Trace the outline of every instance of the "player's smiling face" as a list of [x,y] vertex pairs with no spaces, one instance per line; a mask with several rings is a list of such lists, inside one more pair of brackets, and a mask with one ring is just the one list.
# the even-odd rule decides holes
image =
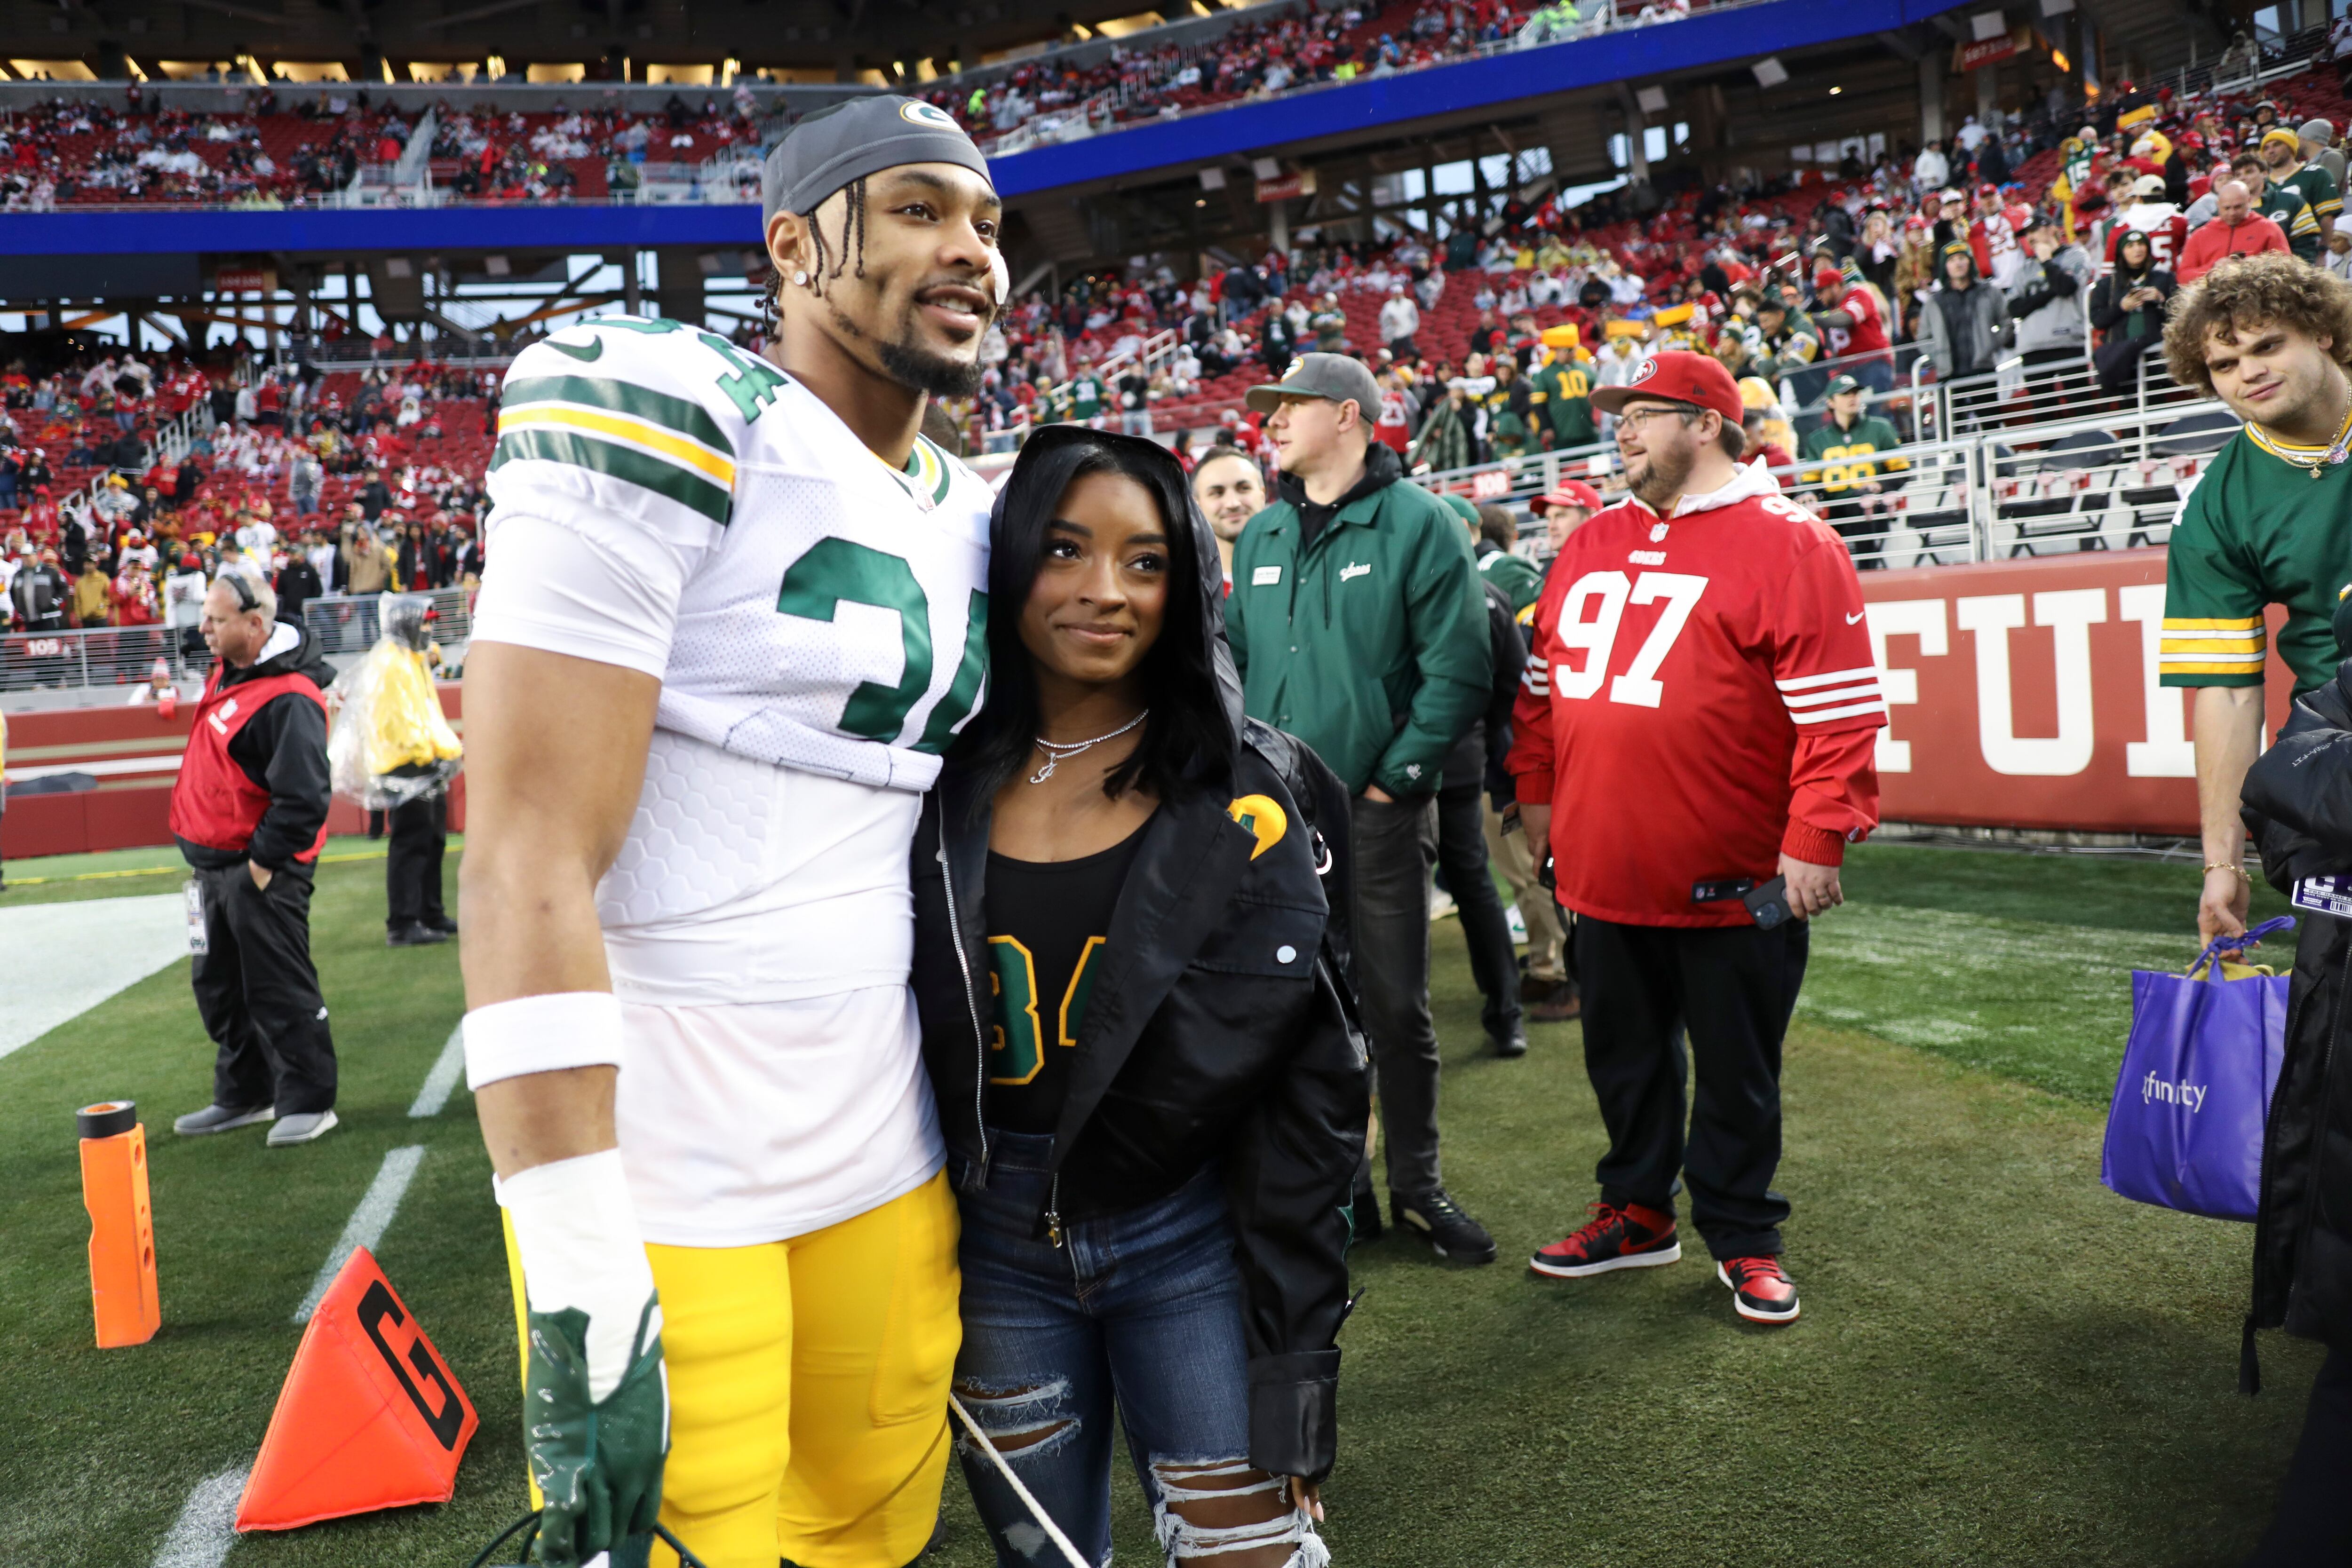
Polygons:
[[1134,479],[1114,471],[1085,474],[1070,483],[1046,528],[1041,558],[1021,620],[1021,640],[1035,662],[1041,683],[1058,679],[1072,685],[1104,686],[1133,679],[1162,628],[1168,598],[1170,544],[1164,521],[1150,492]]
[[[1002,300],[1004,278],[997,251],[1002,205],[985,180],[957,164],[921,163],[895,166],[867,178],[863,215],[854,212],[847,188],[827,198],[809,217],[824,242],[822,267],[804,232],[787,276],[805,268],[809,283],[785,290],[784,314],[809,312],[855,357],[894,382],[939,396],[968,395],[978,387],[980,350],[986,327]],[[780,250],[791,231],[777,231]]]

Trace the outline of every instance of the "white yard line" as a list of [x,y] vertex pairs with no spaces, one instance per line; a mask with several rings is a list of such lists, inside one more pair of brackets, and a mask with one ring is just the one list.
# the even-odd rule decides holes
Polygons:
[[167,894],[26,905],[0,912],[0,952],[9,955],[7,983],[0,988],[0,1059],[29,1044],[189,953],[184,895],[176,891]]
[[236,1540],[233,1521],[247,1479],[247,1470],[241,1466],[205,1479],[193,1490],[154,1559],[152,1568],[219,1568]]
[[461,1024],[453,1030],[409,1109],[408,1115],[414,1119],[432,1118],[439,1113],[463,1076],[465,1061]]
[[[190,1494],[152,1563],[152,1568],[220,1568],[236,1540],[233,1521],[249,1474],[242,1466],[201,1481]],[[393,1220],[424,1156],[424,1146],[413,1145],[389,1151],[292,1320],[306,1324],[352,1255],[362,1246],[373,1250]],[[413,1118],[437,1115],[463,1073],[462,1030],[454,1030],[409,1111]],[[177,908],[180,899],[173,894],[167,901]],[[110,908],[130,901],[105,901]]]
[[306,1324],[352,1256],[360,1247],[374,1250],[399,1207],[425,1152],[422,1145],[413,1145],[388,1151],[376,1175],[291,1320],[297,1324]]

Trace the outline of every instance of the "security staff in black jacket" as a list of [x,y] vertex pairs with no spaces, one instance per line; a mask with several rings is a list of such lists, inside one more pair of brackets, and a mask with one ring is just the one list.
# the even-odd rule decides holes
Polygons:
[[[1521,1000],[1521,977],[1504,906],[1490,870],[1485,827],[1486,791],[1499,779],[1507,796],[1510,777],[1500,764],[1509,747],[1511,713],[1528,653],[1507,592],[1482,574],[1478,580],[1486,610],[1485,630],[1491,653],[1493,674],[1490,696],[1484,712],[1468,726],[1447,756],[1437,800],[1437,861],[1446,891],[1454,897],[1475,984],[1482,997],[1482,1025],[1491,1049],[1505,1059],[1524,1056],[1528,1048]],[[1464,518],[1476,538],[1477,511],[1459,497],[1442,497]]]
[[[1369,1116],[1368,1054],[1356,1016],[1345,936],[1348,800],[1343,785],[1303,744],[1243,716],[1239,683],[1224,639],[1216,543],[1172,457],[1150,441],[1056,425],[1031,438],[1005,487],[992,531],[990,697],[924,805],[911,855],[916,928],[911,979],[963,1226],[965,1337],[956,1391],[1081,1551],[1107,1557],[1111,1364],[1129,1440],[1167,1516],[1171,1558],[1239,1547],[1212,1528],[1221,1507],[1250,1520],[1248,1543],[1270,1547],[1303,1539],[1336,1452],[1337,1333],[1348,1309],[1349,1200]],[[1066,859],[1013,849],[1007,823],[1034,821],[1058,788],[1055,815],[1099,814],[1115,848]],[[1032,652],[1042,639],[1064,636],[1073,663],[1157,632],[1140,663],[1107,690]],[[1005,1563],[1026,1517],[989,1466],[967,1452],[966,1474]],[[1057,733],[1072,690],[1140,708],[1118,737]],[[1093,899],[1106,918],[1070,964],[1049,970],[1054,917]],[[1169,1458],[1156,1451],[1156,1428],[1221,1434]],[[1122,1322],[1122,1305],[1165,1280],[1182,1290]],[[1007,893],[1050,873],[1054,893],[1023,904]],[[1153,1322],[1181,1313],[1202,1325],[1172,1342]],[[1022,1102],[1059,1073],[1050,1108]],[[1099,509],[1106,489],[1123,495],[1124,513]],[[1202,1316],[1204,1291],[1228,1317]]]
[[275,592],[258,572],[233,566],[214,582],[204,601],[203,635],[218,662],[200,698],[172,801],[171,828],[196,878],[205,941],[192,967],[195,1001],[217,1049],[212,1103],[174,1122],[183,1135],[208,1134],[274,1120],[268,1143],[279,1147],[310,1142],[336,1126],[337,1063],[325,1006],[310,950],[309,907],[331,795],[323,689],[335,677],[315,637],[301,626],[277,621]]
[[[2253,1339],[2257,1329],[2277,1327],[2328,1346],[2273,1522],[2248,1568],[2352,1563],[2352,1023],[2344,1017],[2352,965],[2352,915],[2337,913],[2352,896],[2352,656],[2331,682],[2301,697],[2277,740],[2249,769],[2242,792],[2242,814],[2260,850],[2266,879],[2295,901],[2300,925],[2289,996],[2284,1056],[2266,1121],[2252,1281],[2242,1362],[2242,1388],[2250,1395],[2260,1387]],[[2340,601],[2335,622],[2339,652],[2352,655],[2352,599]]]

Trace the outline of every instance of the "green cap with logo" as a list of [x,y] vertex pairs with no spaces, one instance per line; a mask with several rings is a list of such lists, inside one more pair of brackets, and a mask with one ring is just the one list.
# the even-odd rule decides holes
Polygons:
[[1314,351],[1295,358],[1279,382],[1251,388],[1245,395],[1245,405],[1255,413],[1271,413],[1285,397],[1314,397],[1337,402],[1354,401],[1360,414],[1368,420],[1377,416],[1381,395],[1371,371],[1360,361],[1349,355]]
[[1863,384],[1852,374],[1840,374],[1829,382],[1826,391],[1826,395],[1832,397],[1863,391]]

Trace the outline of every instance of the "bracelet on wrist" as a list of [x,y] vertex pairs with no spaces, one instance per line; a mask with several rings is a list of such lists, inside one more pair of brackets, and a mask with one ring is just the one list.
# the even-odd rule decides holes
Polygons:
[[2217,871],[2231,872],[2250,882],[2251,878],[2244,869],[2242,865],[2225,862],[2209,862],[2204,867],[2204,872],[2209,874]]

